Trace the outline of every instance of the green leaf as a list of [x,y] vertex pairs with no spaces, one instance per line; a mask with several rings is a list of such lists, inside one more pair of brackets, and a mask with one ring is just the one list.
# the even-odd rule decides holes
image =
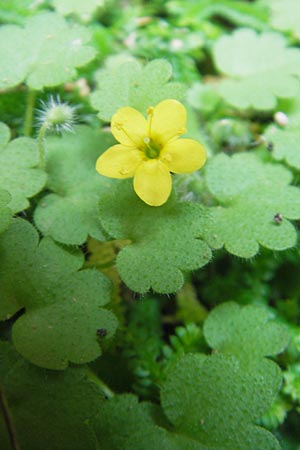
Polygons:
[[24,22],[24,18],[27,16],[33,15],[40,6],[35,0],[2,0],[1,2],[0,19],[1,23],[5,24],[6,23],[14,23],[21,24]]
[[1,46],[0,53],[1,66],[0,73],[0,89],[16,86],[25,80],[31,89],[41,89],[47,86],[56,86],[69,80],[76,75],[76,68],[85,65],[94,58],[96,52],[93,48],[86,45],[90,38],[90,34],[88,30],[77,25],[70,26],[61,16],[51,12],[44,12],[27,19],[24,29],[15,25],[3,25],[0,30],[0,41],[6,44]]
[[300,51],[296,48],[288,48],[284,36],[274,32],[266,32],[260,35],[249,29],[238,29],[231,35],[221,37],[216,43],[213,50],[213,55],[216,67],[220,72],[229,76],[227,80],[221,81],[219,89],[222,96],[229,104],[241,109],[252,108],[260,110],[271,110],[276,107],[278,98],[291,98],[299,92],[299,80],[295,77],[300,75]]
[[178,435],[161,427],[158,423],[165,420],[159,407],[145,402],[139,403],[138,398],[131,394],[125,394],[116,396],[102,404],[101,411],[93,421],[93,425],[101,450],[147,450],[161,448],[165,450],[208,450],[207,448],[187,437]]
[[115,316],[109,311],[101,309],[110,299],[110,283],[105,276],[94,270],[77,271],[83,264],[83,255],[78,251],[68,251],[54,243],[50,238],[45,238],[38,242],[38,235],[35,229],[26,221],[17,218],[12,224],[10,228],[0,236],[1,275],[0,280],[2,295],[2,300],[0,312],[2,319],[7,319],[24,307],[26,312],[16,320],[12,328],[13,341],[18,351],[26,358],[32,362],[43,367],[54,369],[63,369],[67,367],[69,361],[78,364],[93,360],[101,354],[101,350],[97,337],[97,328],[103,328],[107,329],[107,339],[114,334],[117,324]]
[[78,16],[81,20],[85,21],[89,21],[96,10],[104,4],[104,0],[85,0],[84,2],[81,0],[53,0],[52,2],[54,7],[57,11],[59,13],[66,16],[67,15],[74,14]]
[[260,417],[270,406],[278,393],[282,380],[280,369],[274,362],[262,356],[280,353],[287,345],[288,333],[282,325],[270,322],[267,310],[250,305],[243,308],[234,303],[225,303],[214,309],[207,318],[204,327],[204,335],[215,352],[210,356],[195,354],[185,355],[169,371],[161,393],[162,406],[167,416],[175,428],[174,431],[192,437],[209,448],[224,450],[229,450],[241,448],[246,450],[261,449],[279,449],[280,447],[274,436],[262,428],[255,425]]
[[10,195],[7,191],[0,189],[0,234],[7,229],[11,221],[12,213],[9,207],[7,206],[11,199]]
[[142,293],[146,292],[151,288],[158,293],[170,293],[180,289],[184,281],[183,271],[194,270],[206,264],[212,255],[208,247],[199,237],[202,231],[201,222],[202,209],[199,205],[190,203],[178,203],[173,197],[162,207],[151,207],[142,202],[133,191],[132,180],[116,183],[116,188],[103,195],[100,201],[100,210],[101,222],[105,230],[113,237],[117,239],[128,239],[132,242],[119,252],[116,262],[117,269],[122,279],[132,290]]
[[220,248],[224,245],[227,251],[235,255],[245,258],[249,258],[255,255],[259,250],[259,244],[267,248],[275,250],[283,250],[292,247],[296,244],[297,236],[295,229],[288,219],[294,220],[300,218],[300,192],[298,187],[288,185],[292,180],[292,174],[281,165],[263,164],[254,154],[235,154],[232,158],[220,153],[207,164],[206,175],[208,189],[221,205],[210,208],[209,213],[205,219],[203,238],[214,248]]
[[[205,449],[222,450],[242,449],[247,450],[259,449],[280,450],[279,443],[271,433],[253,424],[259,417],[261,410],[256,410],[257,405],[261,406],[260,396],[264,389],[269,390],[264,399],[264,409],[268,407],[271,399],[273,400],[279,388],[281,380],[279,368],[270,361],[271,370],[265,372],[242,368],[235,356],[219,354],[208,356],[196,354],[190,354],[182,357],[169,373],[167,380],[162,389],[161,396],[162,406],[173,427],[174,432],[187,436],[201,443]],[[256,376],[260,381],[255,383]]]
[[97,79],[98,89],[91,96],[91,104],[99,112],[98,115],[102,120],[109,121],[118,108],[125,106],[129,106],[146,113],[148,107],[153,106],[165,99],[171,98],[179,100],[183,97],[185,90],[184,86],[179,83],[168,82],[172,75],[172,67],[166,60],[158,59],[150,62],[143,68],[137,61],[133,61],[122,64],[115,67],[102,69],[98,72]]
[[0,188],[8,191],[11,196],[11,200],[8,206],[15,213],[23,210],[29,206],[28,198],[31,198],[40,192],[44,186],[46,181],[46,173],[37,168],[38,162],[38,151],[36,141],[30,138],[23,137],[15,139],[8,144],[10,133],[7,125],[0,123]]
[[273,144],[271,155],[278,161],[285,161],[289,165],[297,169],[300,169],[300,131],[294,128],[280,129],[272,125],[268,128],[264,134],[264,137]]
[[198,28],[202,30],[209,22],[209,26],[215,26],[214,21],[215,17],[220,18],[234,25],[256,28],[260,29],[264,28],[268,17],[266,9],[260,2],[249,4],[247,2],[235,0],[218,0],[218,3],[213,0],[203,0],[200,2],[186,2],[182,0],[172,0],[167,3],[167,9],[172,13],[177,15],[179,20],[179,24],[183,26],[190,26]]
[[85,126],[79,126],[74,129],[74,134],[66,134],[61,137],[55,136],[47,138],[46,167],[48,178],[47,187],[52,192],[41,199],[34,213],[34,219],[37,226],[44,235],[66,244],[83,244],[89,235],[99,240],[105,240],[101,227],[99,218],[98,205],[99,198],[104,189],[108,189],[113,180],[99,176],[95,168],[96,161],[100,154],[110,146],[112,142],[111,136]]
[[300,10],[300,5],[298,0],[285,0],[284,2],[280,0],[270,0],[266,2],[269,6],[271,11],[271,24],[275,29],[283,31],[287,31],[292,32],[294,36],[299,38],[299,32]]
[[[103,401],[103,396],[97,385],[89,379],[88,371],[84,368],[70,368],[64,372],[57,372],[41,369],[33,366],[20,357],[8,343],[0,342],[0,381],[2,398],[4,398],[9,412],[11,421],[14,427],[17,441],[21,450],[97,450],[95,435],[87,423],[98,411]],[[1,450],[9,450],[10,446],[4,447],[1,423],[3,418],[0,414],[0,443]]]
[[209,315],[204,324],[204,335],[210,347],[225,354],[232,354],[242,358],[253,359],[265,356],[271,356],[280,353],[286,348],[289,338],[289,334],[287,330],[283,325],[270,320],[270,314],[266,308],[249,305],[242,307],[233,302],[227,302],[215,308]]

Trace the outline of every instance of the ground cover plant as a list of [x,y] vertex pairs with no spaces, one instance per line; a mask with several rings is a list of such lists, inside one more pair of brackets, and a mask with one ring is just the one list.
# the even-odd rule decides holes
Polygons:
[[99,0],[1,0],[0,9],[0,450],[286,450],[300,450],[300,256],[298,242],[300,211],[300,8],[297,0],[195,0],[143,1]]

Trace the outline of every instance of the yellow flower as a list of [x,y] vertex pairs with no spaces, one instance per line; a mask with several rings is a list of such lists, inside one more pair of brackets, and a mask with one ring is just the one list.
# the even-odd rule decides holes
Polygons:
[[161,102],[154,107],[148,108],[147,119],[138,111],[130,107],[121,107],[112,118],[111,126],[112,134],[120,144],[112,146],[99,157],[96,164],[96,169],[99,173],[108,177],[121,179],[134,177],[134,189],[138,196],[146,203],[152,206],[160,206],[168,200],[172,187],[172,178],[170,172],[177,173],[190,173],[202,167],[206,160],[206,154],[203,146],[195,140],[189,139],[178,139],[186,130],[186,109],[179,101],[169,99]]

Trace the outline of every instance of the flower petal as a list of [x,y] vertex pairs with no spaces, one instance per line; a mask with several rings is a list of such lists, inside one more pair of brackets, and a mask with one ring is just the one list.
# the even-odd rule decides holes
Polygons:
[[196,141],[192,139],[178,139],[174,141],[169,143],[165,146],[161,152],[160,157],[161,161],[166,165],[171,172],[178,173],[190,173],[195,171],[201,168],[204,164],[206,160],[206,153],[203,145]]
[[172,183],[171,176],[166,166],[161,161],[154,159],[156,160],[151,160],[143,161],[137,169],[134,176],[134,189],[138,196],[147,204],[153,206],[159,206],[163,204],[167,201],[172,189]]
[[177,137],[186,132],[186,110],[184,106],[179,102],[175,100],[169,99],[171,100],[165,100],[159,103],[153,110],[152,115],[150,112],[148,120],[150,123],[150,135],[153,141],[159,142],[163,146],[172,139]]
[[111,130],[113,135],[117,141],[124,145],[139,147],[144,144],[143,140],[147,133],[147,122],[144,116],[140,112],[133,108],[129,107],[120,108],[113,116],[111,123]]
[[129,178],[133,176],[136,169],[141,162],[143,158],[143,153],[137,150],[133,147],[124,146],[120,144],[111,147],[102,154],[98,159],[96,163],[96,169],[99,173],[108,177],[121,179],[125,178]]

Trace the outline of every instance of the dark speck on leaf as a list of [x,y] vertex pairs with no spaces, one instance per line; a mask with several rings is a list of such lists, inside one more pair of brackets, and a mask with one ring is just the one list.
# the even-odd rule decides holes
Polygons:
[[281,224],[283,219],[282,214],[278,212],[278,214],[277,212],[274,216],[274,220],[276,223],[277,224]]
[[274,144],[271,142],[270,141],[267,145],[268,152],[269,150],[271,152],[274,148]]
[[103,328],[99,328],[98,330],[97,328],[97,335],[100,337],[105,337],[107,334],[107,329]]

